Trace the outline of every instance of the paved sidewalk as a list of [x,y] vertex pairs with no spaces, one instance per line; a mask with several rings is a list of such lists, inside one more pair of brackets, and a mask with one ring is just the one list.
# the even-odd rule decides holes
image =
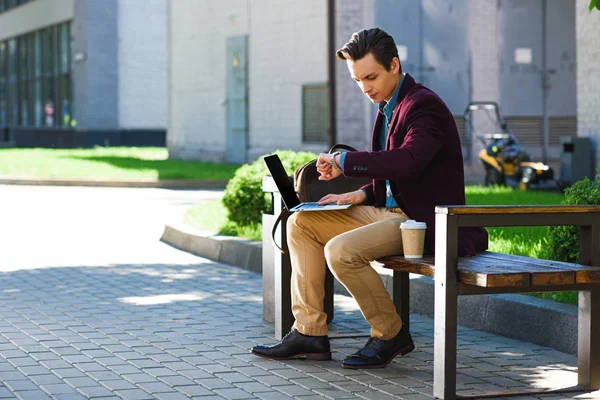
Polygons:
[[[366,338],[341,338],[332,340],[334,360],[326,362],[291,361],[278,363],[250,355],[248,349],[256,343],[273,341],[271,327],[262,320],[261,275],[185,254],[181,264],[122,264],[75,267],[52,267],[0,273],[0,398],[45,399],[76,399],[93,398],[156,399],[213,398],[310,399],[314,398],[429,399],[432,392],[432,320],[413,315],[412,332],[418,349],[405,358],[398,358],[385,369],[366,371],[342,370],[340,360],[360,347]],[[576,385],[576,359],[553,350],[467,329],[459,330],[459,389],[466,393],[530,386],[545,388]],[[333,335],[368,332],[362,317],[351,299],[337,295]],[[600,393],[576,396],[552,395],[513,398],[533,399],[598,398]],[[180,252],[161,244],[166,252]]]

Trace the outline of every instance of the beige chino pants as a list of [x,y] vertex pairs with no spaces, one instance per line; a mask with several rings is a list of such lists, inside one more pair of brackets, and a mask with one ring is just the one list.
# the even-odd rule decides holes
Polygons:
[[377,258],[389,255],[402,254],[402,240],[399,225],[409,218],[398,208],[390,209],[367,206],[354,206],[345,210],[310,212],[298,212],[291,215],[287,223],[287,239],[292,265],[292,309],[295,319],[294,328],[304,335],[319,336],[327,335],[328,331],[324,309],[324,287],[326,262],[336,279],[344,285],[357,302],[362,314],[371,326],[371,336],[386,340],[395,337],[401,328],[402,322],[391,299],[378,273],[368,263]]

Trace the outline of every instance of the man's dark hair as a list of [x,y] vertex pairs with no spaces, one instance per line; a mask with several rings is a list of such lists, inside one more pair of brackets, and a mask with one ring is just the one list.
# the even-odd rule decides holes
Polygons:
[[[392,37],[384,31],[378,28],[364,29],[356,33],[353,33],[350,40],[340,49],[336,52],[336,56],[342,60],[350,59],[354,61],[360,60],[370,52],[377,62],[381,64],[389,72],[391,68],[390,64],[393,58],[398,56],[398,50]],[[402,73],[402,67],[400,62],[399,69],[399,73]]]

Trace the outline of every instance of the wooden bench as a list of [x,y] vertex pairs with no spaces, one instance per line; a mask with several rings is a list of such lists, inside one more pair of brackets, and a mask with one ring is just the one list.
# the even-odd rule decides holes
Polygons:
[[[579,391],[600,389],[600,267],[600,206],[445,206],[436,208],[435,256],[409,260],[401,256],[392,256],[373,261],[373,265],[378,265],[394,270],[394,298],[404,321],[408,321],[409,311],[408,291],[409,287],[409,273],[433,277],[435,281],[434,328],[434,396],[443,399],[456,399],[457,313],[458,295],[468,295],[557,291],[579,291],[578,334],[578,386],[553,392]],[[457,233],[459,227],[472,226],[537,226],[559,225],[580,225],[579,264],[543,260],[490,252],[484,252],[472,257],[457,257]],[[494,393],[489,395],[498,396],[516,393]],[[541,391],[528,391],[527,394],[537,393]]]
[[[410,325],[409,314],[410,273],[433,277],[435,281],[434,340],[434,396],[443,399],[456,399],[457,302],[459,295],[556,291],[579,291],[578,386],[566,390],[600,389],[600,267],[600,206],[445,206],[436,208],[436,257],[408,260],[401,256],[392,256],[373,261],[373,264],[393,270],[392,298],[404,323]],[[580,265],[488,252],[471,257],[457,257],[457,229],[463,226],[547,226],[551,225],[580,225]],[[289,257],[274,249],[270,236],[273,222],[283,207],[280,196],[270,177],[263,179],[263,190],[273,195],[273,214],[263,214],[263,308],[270,308],[267,313],[274,323],[276,339],[281,339],[291,328],[294,320],[291,310],[291,266]],[[327,270],[324,307],[330,322],[333,318],[333,277]],[[284,224],[277,232],[277,243],[285,243],[286,232]]]

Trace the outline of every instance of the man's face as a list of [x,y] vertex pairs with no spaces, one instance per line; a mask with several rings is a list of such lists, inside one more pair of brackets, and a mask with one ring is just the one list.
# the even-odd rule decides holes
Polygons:
[[351,75],[366,96],[374,103],[379,103],[385,100],[389,100],[392,96],[399,82],[399,60],[395,57],[391,63],[391,70],[387,71],[384,66],[377,62],[370,52],[366,56],[359,60],[355,61],[347,59],[347,65]]

